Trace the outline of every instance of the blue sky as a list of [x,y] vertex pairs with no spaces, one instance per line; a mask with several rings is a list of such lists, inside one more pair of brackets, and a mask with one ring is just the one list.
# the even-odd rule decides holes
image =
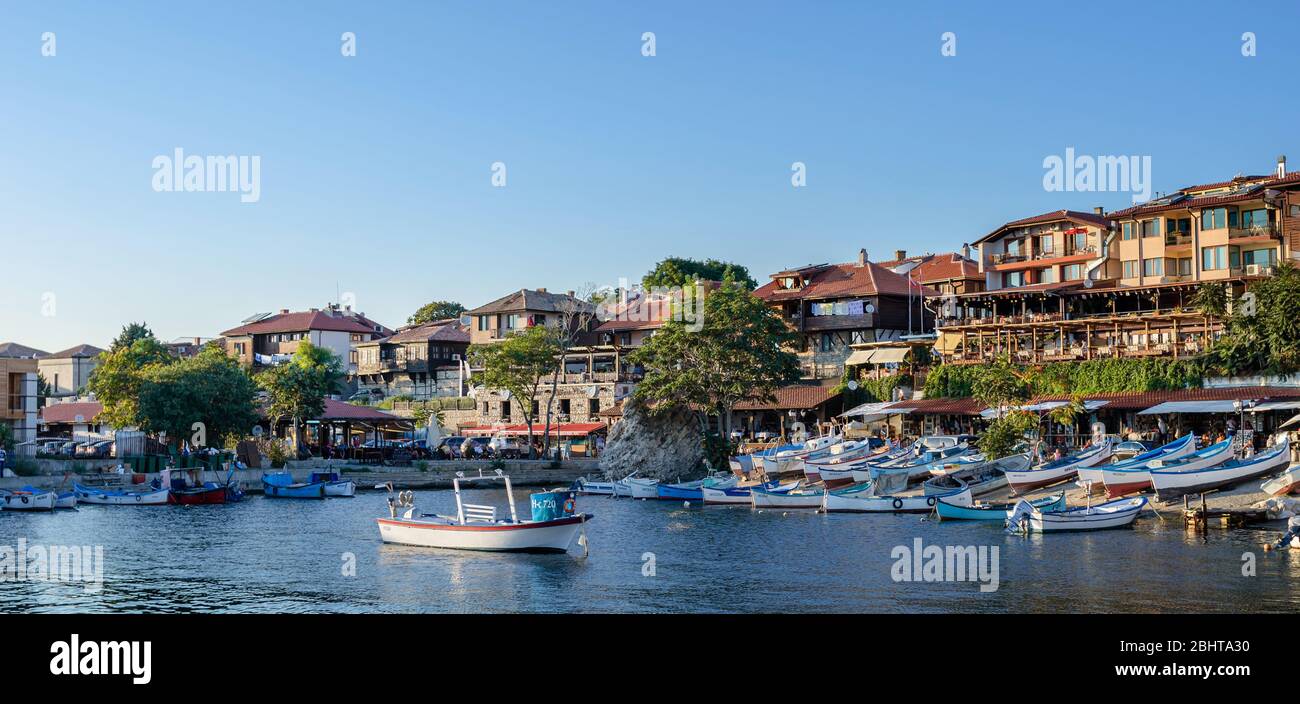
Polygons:
[[[1295,4],[1087,3],[643,2],[191,3],[3,3],[0,13],[0,337],[53,351],[83,342],[104,345],[129,321],[145,320],[164,338],[214,335],[256,312],[324,306],[346,291],[369,316],[394,326],[425,301],[451,298],[472,307],[521,287],[561,290],[638,278],[663,256],[716,257],[746,264],[757,277],[794,264],[851,260],[862,246],[880,261],[894,251],[951,251],[1011,219],[1061,208],[1125,207],[1128,193],[1046,193],[1041,161],[1072,146],[1080,154],[1151,155],[1155,191],[1271,170],[1278,153],[1298,161],[1292,81],[1300,49],[1289,37],[1300,18]],[[155,193],[152,160],[179,147],[193,155],[259,155],[262,197],[243,204],[236,193]],[[791,187],[791,163],[807,164],[807,187]],[[942,33],[956,33],[957,56],[940,56]],[[341,33],[357,36],[357,56],[340,55]],[[1255,32],[1258,55],[1243,58],[1241,34]],[[491,186],[493,162],[507,165],[507,187]],[[41,56],[42,32],[55,32],[57,55]],[[642,33],[655,32],[657,56],[642,57]]]

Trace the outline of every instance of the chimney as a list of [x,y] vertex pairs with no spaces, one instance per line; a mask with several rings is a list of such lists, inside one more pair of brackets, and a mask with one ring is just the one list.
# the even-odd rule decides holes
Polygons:
[[567,296],[573,298],[571,297],[575,297],[576,293],[574,290],[568,290],[566,293]]
[[965,259],[969,260],[971,251],[970,245],[968,243],[964,243],[961,252],[961,256]]
[[290,311],[287,309],[281,309],[280,312],[281,315],[285,315],[289,314]]
[[544,288],[539,288],[536,290],[540,293],[546,293],[548,289]]
[[857,266],[860,267],[864,267],[868,260],[867,249],[863,248],[859,250]]
[[1103,206],[1097,206],[1093,208],[1096,215],[1103,216],[1105,215],[1105,210]]
[[1276,174],[1279,179],[1286,176],[1286,155],[1281,155],[1277,157],[1277,167]]
[[900,250],[895,250],[895,260],[902,260],[907,258],[907,254],[906,250]]

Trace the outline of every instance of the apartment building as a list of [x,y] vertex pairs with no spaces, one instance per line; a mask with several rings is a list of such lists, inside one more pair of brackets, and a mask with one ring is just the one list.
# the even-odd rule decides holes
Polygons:
[[[469,311],[466,315],[471,319],[471,344],[485,344],[503,340],[509,335],[536,326],[557,326],[562,324],[567,314],[578,311],[594,312],[595,304],[576,298],[574,290],[561,294],[548,292],[544,287],[535,290],[521,289]],[[578,332],[589,332],[589,328]]]
[[99,364],[99,356],[105,350],[89,344],[82,344],[64,350],[43,356],[38,359],[38,372],[48,385],[48,397],[56,399],[63,399],[78,396]]
[[[32,441],[37,437],[38,417],[37,400],[38,396],[37,381],[38,368],[36,358],[0,357],[0,424],[7,426],[11,432],[15,446]],[[23,455],[23,448],[19,448],[19,453]]]
[[223,344],[228,354],[255,368],[277,364],[288,360],[304,340],[331,350],[342,360],[344,370],[350,374],[356,374],[358,363],[357,345],[378,338],[392,336],[392,330],[347,307],[332,305],[322,309],[294,312],[284,308],[277,313],[259,314],[246,319],[238,326],[222,333]]
[[359,391],[379,397],[403,395],[419,401],[437,397],[454,397],[463,395],[464,386],[468,379],[467,350],[470,343],[469,331],[457,318],[401,328],[388,337],[355,344],[358,360],[355,380]]

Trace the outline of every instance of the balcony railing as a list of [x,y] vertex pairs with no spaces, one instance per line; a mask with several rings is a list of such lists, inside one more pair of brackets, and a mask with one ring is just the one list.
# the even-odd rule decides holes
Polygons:
[[1166,246],[1171,246],[1190,245],[1192,242],[1192,237],[1190,233],[1178,232],[1179,233],[1166,234],[1165,239]]
[[1229,238],[1265,237],[1278,238],[1280,231],[1276,223],[1269,223],[1260,225],[1252,225],[1233,227],[1229,228]]
[[1093,244],[1081,248],[1066,250],[1059,250],[1054,249],[1037,251],[1031,255],[1024,253],[998,253],[992,255],[991,260],[994,265],[1035,261],[1064,257],[1095,254],[1097,250]]

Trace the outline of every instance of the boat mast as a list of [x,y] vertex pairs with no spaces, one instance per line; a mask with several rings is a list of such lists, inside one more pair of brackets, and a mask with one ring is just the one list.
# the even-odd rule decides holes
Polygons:
[[512,523],[518,523],[515,500],[513,493],[511,481],[508,475],[504,476],[508,497]]
[[460,490],[459,477],[453,478],[453,485],[457,508],[457,520],[460,525],[465,525],[464,510]]

